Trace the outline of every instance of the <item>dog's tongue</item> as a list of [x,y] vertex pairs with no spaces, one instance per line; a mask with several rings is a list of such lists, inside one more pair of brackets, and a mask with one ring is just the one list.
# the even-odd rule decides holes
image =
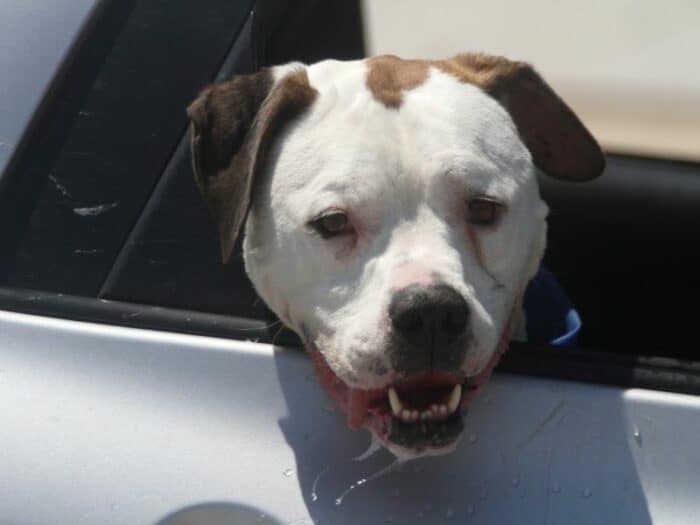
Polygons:
[[367,390],[363,390],[351,388],[348,393],[348,413],[348,424],[350,428],[355,429],[361,427],[364,422],[370,402],[370,396]]
[[318,375],[322,384],[330,396],[343,410],[347,412],[348,424],[351,428],[355,429],[361,427],[365,420],[369,403],[376,395],[374,391],[360,389],[350,388],[341,380],[332,371],[321,354],[315,347],[311,347],[311,355]]

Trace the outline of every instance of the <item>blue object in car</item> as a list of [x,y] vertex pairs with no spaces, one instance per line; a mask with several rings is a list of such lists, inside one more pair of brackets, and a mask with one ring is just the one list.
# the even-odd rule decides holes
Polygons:
[[526,326],[528,341],[535,344],[547,344],[560,347],[575,347],[582,324],[580,317],[569,298],[550,271],[541,266],[538,272],[527,288],[523,302],[526,318]]

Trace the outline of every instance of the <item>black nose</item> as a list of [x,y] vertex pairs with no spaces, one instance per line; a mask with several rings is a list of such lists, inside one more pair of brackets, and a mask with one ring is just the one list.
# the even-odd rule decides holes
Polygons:
[[[396,292],[389,306],[389,315],[395,334],[399,338],[398,344],[413,349],[413,355],[418,350],[428,361],[428,366],[453,365],[458,353],[463,353],[463,348],[453,348],[455,343],[464,338],[467,331],[470,310],[465,299],[453,288],[445,284],[437,284],[429,286],[413,285]],[[420,356],[414,355],[413,361]]]

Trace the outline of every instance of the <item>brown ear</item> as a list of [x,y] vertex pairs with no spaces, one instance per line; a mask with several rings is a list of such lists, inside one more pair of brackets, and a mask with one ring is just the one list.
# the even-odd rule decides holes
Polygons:
[[508,110],[533,158],[533,162],[545,173],[556,178],[569,181],[584,181],[596,178],[604,171],[605,157],[598,143],[573,112],[530,65],[520,62],[514,62],[504,58],[480,54],[464,54],[439,63],[444,70],[479,86],[495,98]]
[[284,125],[302,112],[314,100],[315,92],[310,86],[305,71],[301,70],[289,74],[275,84],[270,70],[265,69],[256,74],[239,76],[227,82],[213,85],[205,89],[187,109],[191,122],[191,150],[194,174],[197,185],[218,224],[223,262],[227,263],[250,207],[256,173],[264,161],[265,154],[273,137]]

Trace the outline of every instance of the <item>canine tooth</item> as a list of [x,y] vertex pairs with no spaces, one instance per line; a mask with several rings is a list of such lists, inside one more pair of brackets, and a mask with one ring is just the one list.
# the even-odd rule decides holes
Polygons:
[[457,384],[454,388],[451,393],[450,397],[447,404],[449,413],[453,413],[457,410],[461,398],[462,390],[461,385]]
[[390,388],[388,394],[390,404],[392,411],[395,416],[399,416],[402,411],[402,404],[397,393],[394,388]]

